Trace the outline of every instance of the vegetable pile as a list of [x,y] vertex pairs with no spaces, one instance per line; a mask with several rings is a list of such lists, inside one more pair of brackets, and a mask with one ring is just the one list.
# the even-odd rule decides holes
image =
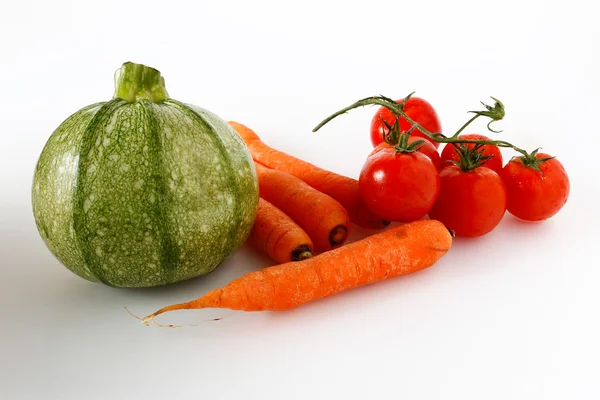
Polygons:
[[[443,135],[438,114],[430,103],[411,94],[397,101],[383,96],[364,98],[328,117],[313,129],[314,133],[335,118],[355,108],[371,105],[380,106],[371,120],[370,135],[372,146],[357,179],[339,175],[268,146],[252,129],[236,121],[226,122],[204,109],[170,99],[159,71],[139,64],[125,63],[117,75],[114,100],[88,106],[69,117],[51,136],[37,163],[32,194],[36,224],[46,245],[59,260],[80,277],[114,286],[150,286],[163,285],[209,273],[246,243],[273,260],[275,265],[243,276],[192,301],[165,307],[142,319],[147,325],[158,315],[171,310],[214,307],[248,311],[285,310],[350,289],[430,267],[451,248],[453,236],[478,237],[495,230],[507,211],[525,221],[541,221],[556,215],[567,202],[571,183],[559,159],[536,150],[530,151],[480,133],[462,133],[476,118],[489,118],[488,130],[496,135],[490,124],[505,118],[504,105],[498,100],[477,112],[452,135]],[[353,224],[372,232],[363,239],[346,244]],[[500,148],[510,148],[517,153],[505,162]],[[402,224],[389,229],[391,221]]]
[[[497,141],[480,134],[461,134],[466,127],[479,117],[490,117],[490,123],[504,118],[504,107],[500,100],[478,112],[453,135],[448,137],[439,132],[441,125],[435,109],[425,100],[410,96],[396,101],[382,96],[364,99],[332,115],[316,127],[315,132],[332,119],[354,108],[372,104],[382,105],[373,118],[371,125],[371,140],[374,147],[364,164],[358,181],[322,169],[267,146],[252,129],[236,122],[229,122],[246,143],[257,165],[261,197],[272,199],[282,210],[271,224],[272,234],[267,234],[261,224],[254,227],[261,230],[254,245],[280,263],[282,259],[274,256],[276,247],[285,256],[284,263],[248,274],[193,301],[164,307],[142,319],[148,325],[158,314],[179,309],[224,308],[247,311],[284,310],[353,288],[422,269],[432,265],[450,249],[453,236],[475,237],[485,235],[497,226],[507,210],[522,219],[533,221],[546,219],[557,213],[566,202],[569,192],[569,179],[558,160],[535,150],[529,153],[505,141]],[[336,222],[345,234],[351,226],[343,220],[343,207],[354,224],[375,230],[382,230],[392,221],[404,222],[400,226],[376,233],[344,246],[345,236],[333,242]],[[295,263],[293,255],[295,249],[309,237],[316,241],[328,235],[329,241],[317,247],[318,255]],[[290,226],[288,237],[297,237],[296,241],[284,240],[286,234],[275,227],[290,223],[287,214],[301,226]],[[520,153],[503,165],[500,147],[509,147]],[[440,143],[446,143],[440,155],[438,149]],[[323,203],[316,206],[320,191]]]

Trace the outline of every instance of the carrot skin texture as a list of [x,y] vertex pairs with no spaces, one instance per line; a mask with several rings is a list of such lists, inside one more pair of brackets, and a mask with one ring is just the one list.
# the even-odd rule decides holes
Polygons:
[[278,263],[282,263],[294,261],[299,261],[298,257],[308,258],[312,256],[313,244],[310,238],[303,229],[298,226],[291,218],[273,205],[264,199],[260,197],[256,218],[248,239],[249,243],[256,249],[265,254]]
[[350,224],[348,213],[342,205],[329,196],[315,189],[296,177],[285,172],[268,168],[255,162],[258,177],[260,196],[281,210],[287,215],[306,232],[313,242],[316,252],[324,252],[343,245],[347,238]]
[[291,309],[315,300],[329,296],[354,288],[402,275],[410,274],[434,265],[436,261],[445,255],[452,245],[452,234],[441,222],[434,220],[419,220],[387,230],[303,261],[282,264],[247,274],[234,280],[224,287],[213,290],[198,299],[188,302],[165,307],[143,319],[147,321],[164,312],[183,309],[220,308],[248,311],[281,311]]
[[382,229],[389,225],[389,221],[382,220],[370,211],[362,200],[357,180],[328,171],[302,160],[272,148],[265,144],[256,133],[244,125],[230,120],[229,124],[238,134],[249,149],[254,160],[270,168],[287,172],[299,178],[314,188],[332,197],[342,204],[348,212],[352,222],[361,227],[369,229]]

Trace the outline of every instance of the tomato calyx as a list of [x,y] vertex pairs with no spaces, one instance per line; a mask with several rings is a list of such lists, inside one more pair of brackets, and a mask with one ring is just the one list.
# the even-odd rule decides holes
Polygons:
[[[404,108],[409,99],[414,95],[415,91],[414,91],[409,94],[399,103],[397,103],[400,109],[400,110],[404,111]],[[391,101],[395,103],[394,99],[388,98],[386,96],[386,100]],[[397,117],[400,117],[400,114],[394,113]],[[380,96],[383,97],[385,96]]]
[[383,134],[383,141],[389,145],[394,147],[396,153],[413,153],[417,151],[425,144],[425,140],[422,139],[409,143],[409,139],[412,132],[415,128],[414,124],[408,131],[404,132],[400,131],[399,120],[400,116],[397,116],[393,124],[391,125],[386,121],[383,122],[389,132]]
[[484,144],[479,143],[471,148],[464,143],[457,143],[453,145],[457,154],[458,154],[459,160],[458,161],[450,160],[448,161],[461,168],[462,171],[467,172],[471,171],[485,164],[486,161],[493,157],[493,155],[484,155]]
[[555,156],[538,158],[538,153],[541,148],[538,148],[530,153],[524,151],[522,156],[513,157],[513,161],[515,158],[521,160],[522,164],[526,167],[531,168],[535,170],[543,176],[544,175],[540,168],[540,164],[546,162],[555,158]]
[[475,114],[472,118],[467,121],[457,132],[455,132],[451,139],[457,138],[461,132],[475,120],[481,116],[491,118],[487,125],[488,130],[495,133],[499,133],[503,131],[500,130],[498,131],[491,128],[491,123],[501,120],[505,117],[505,109],[503,103],[495,97],[490,96],[495,102],[493,107],[482,102],[480,102],[485,108],[485,110],[475,111],[469,111],[469,113]]
[[[501,130],[497,131],[491,128],[490,125],[495,122],[501,120],[505,117],[505,109],[503,103],[495,97],[490,96],[495,102],[494,106],[488,105],[482,102],[480,103],[487,109],[483,111],[469,111],[469,113],[474,113],[475,117],[484,116],[490,118],[490,121],[488,122],[487,127],[491,132],[498,133],[502,132]],[[459,136],[456,133],[455,136]]]

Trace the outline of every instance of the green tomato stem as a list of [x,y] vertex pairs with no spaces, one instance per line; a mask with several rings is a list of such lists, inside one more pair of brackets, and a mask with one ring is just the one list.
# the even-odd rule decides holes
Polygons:
[[437,142],[444,143],[469,143],[487,145],[495,145],[501,147],[510,148],[526,156],[530,155],[526,151],[515,146],[508,142],[500,140],[484,140],[468,139],[440,137],[436,137],[428,136]]
[[165,81],[158,70],[144,65],[130,62],[125,62],[120,69],[115,72],[115,92],[113,98],[119,98],[129,102],[134,102],[142,100],[148,100],[156,103],[161,102],[169,98],[165,85]]
[[524,150],[519,148],[508,142],[500,140],[476,140],[457,138],[458,134],[477,118],[481,115],[490,117],[493,121],[504,118],[504,111],[503,106],[496,98],[496,108],[486,106],[488,111],[479,112],[462,126],[457,133],[451,137],[447,137],[438,132],[434,133],[430,132],[408,116],[400,105],[391,99],[381,96],[375,96],[362,99],[349,106],[342,109],[328,117],[316,126],[313,130],[314,133],[333,119],[353,109],[369,105],[379,105],[388,108],[391,112],[404,118],[416,129],[432,140],[439,143],[466,143],[494,145],[501,147],[510,148],[520,153],[525,157],[530,158],[531,156]]
[[476,114],[459,129],[452,137],[453,138],[455,138],[469,125],[480,116],[480,114]]

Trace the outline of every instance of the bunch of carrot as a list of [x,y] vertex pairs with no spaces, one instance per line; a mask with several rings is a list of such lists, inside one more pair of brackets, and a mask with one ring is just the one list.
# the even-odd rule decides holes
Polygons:
[[350,289],[430,267],[451,248],[453,234],[441,222],[433,220],[419,220],[374,234],[353,243],[345,245],[350,227],[350,221],[362,227],[373,229],[384,229],[389,223],[373,215],[362,202],[356,180],[330,172],[267,146],[252,130],[242,124],[229,122],[246,144],[255,162],[259,184],[260,198],[256,220],[249,238],[252,245],[276,261],[277,265],[247,274],[193,301],[166,306],[142,319],[147,325],[158,315],[168,311],[184,309],[223,308],[248,311],[285,310]]
[[367,209],[361,199],[357,180],[331,172],[272,148],[265,144],[254,131],[238,122],[228,122],[243,140],[250,152],[255,163],[259,184],[261,200],[259,206],[256,221],[248,241],[255,247],[279,263],[294,261],[337,248],[346,242],[350,228],[350,221],[365,228],[381,229],[390,224],[376,216]]

